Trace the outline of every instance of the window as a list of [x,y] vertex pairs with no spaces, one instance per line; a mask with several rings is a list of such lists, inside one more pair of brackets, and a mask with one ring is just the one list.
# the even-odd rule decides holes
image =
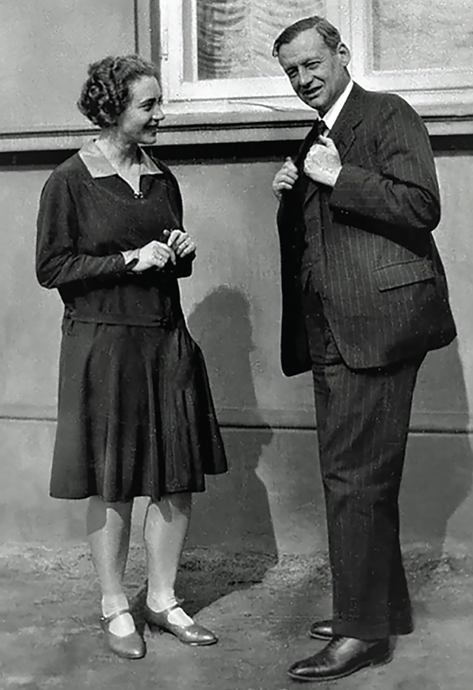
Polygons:
[[162,48],[163,84],[167,101],[222,99],[249,99],[292,95],[291,88],[278,63],[271,53],[274,38],[289,24],[311,14],[330,15],[330,8],[337,4],[330,0],[171,0],[161,0],[160,8],[161,26],[160,36]]
[[407,3],[403,0],[343,0],[346,7],[344,31],[345,39],[351,47],[353,56],[351,70],[355,78],[367,88],[397,92],[411,102],[421,113],[431,117],[451,116],[457,118],[471,118],[473,99],[473,16],[470,0],[417,0]]
[[[273,41],[282,29],[297,19],[314,14],[324,15],[337,26],[353,54],[350,69],[353,78],[366,88],[400,93],[424,116],[431,133],[473,134],[473,23],[472,0],[282,0],[82,0],[48,0],[41,3],[32,0],[20,3],[10,0],[0,4],[0,30],[4,29],[0,46],[4,67],[3,111],[0,120],[0,151],[77,147],[94,130],[74,107],[89,62],[108,54],[138,52],[160,65],[166,114],[160,139],[164,145],[301,138],[315,116],[293,93],[289,83],[271,52]],[[108,31],[99,33],[105,23]]]
[[414,0],[409,3],[402,0],[259,0],[158,0],[160,13],[160,29],[152,38],[154,44],[161,43],[163,86],[168,103],[206,103],[207,110],[225,103],[227,110],[271,103],[287,108],[304,110],[300,101],[297,106],[288,81],[271,55],[272,43],[280,31],[293,21],[312,14],[322,14],[336,25],[352,51],[351,73],[356,81],[369,88],[399,92],[425,115],[471,118],[473,99],[473,17],[470,0]]

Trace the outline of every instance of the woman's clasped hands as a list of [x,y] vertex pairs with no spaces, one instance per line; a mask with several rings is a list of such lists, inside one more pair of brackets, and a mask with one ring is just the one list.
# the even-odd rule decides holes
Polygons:
[[170,230],[165,230],[163,234],[166,242],[154,240],[133,252],[133,258],[139,259],[132,269],[135,272],[142,272],[147,270],[152,267],[162,269],[167,265],[170,260],[175,266],[177,258],[183,258],[196,252],[196,244],[190,235],[184,231],[179,229],[174,229]]

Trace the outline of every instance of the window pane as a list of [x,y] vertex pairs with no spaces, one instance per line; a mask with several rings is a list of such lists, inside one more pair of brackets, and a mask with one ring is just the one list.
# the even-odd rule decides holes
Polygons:
[[404,0],[372,0],[374,45],[374,69],[379,70],[405,70],[439,68],[448,69],[471,68],[473,43],[473,13],[471,0],[418,0],[409,4]]
[[193,56],[186,55],[185,64],[192,62],[197,67],[193,71],[198,80],[282,76],[278,63],[271,55],[272,44],[278,33],[294,21],[315,14],[325,15],[325,0],[187,0],[185,27],[193,26],[194,40],[185,40],[186,50],[194,52]]

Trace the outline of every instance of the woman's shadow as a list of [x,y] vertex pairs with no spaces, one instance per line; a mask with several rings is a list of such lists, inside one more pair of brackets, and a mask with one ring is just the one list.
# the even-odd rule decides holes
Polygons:
[[190,332],[203,351],[210,380],[213,397],[224,439],[230,469],[225,475],[206,477],[206,493],[194,495],[194,507],[188,539],[181,563],[176,588],[179,596],[184,596],[186,611],[191,615],[233,591],[245,589],[262,580],[267,572],[277,561],[277,549],[266,488],[257,473],[258,463],[265,448],[272,441],[272,430],[260,415],[253,380],[250,357],[254,349],[249,301],[241,291],[223,285],[208,294],[194,309],[187,320]]

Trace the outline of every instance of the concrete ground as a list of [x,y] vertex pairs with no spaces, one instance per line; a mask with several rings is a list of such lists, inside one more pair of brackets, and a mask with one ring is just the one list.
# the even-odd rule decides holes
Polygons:
[[[187,647],[168,634],[153,636],[145,629],[148,654],[144,660],[124,661],[108,652],[98,624],[99,592],[86,546],[79,544],[61,550],[41,545],[9,544],[0,548],[0,690],[288,690],[303,687],[286,676],[286,668],[294,661],[309,655],[324,645],[308,638],[306,631],[311,621],[330,612],[327,566],[323,554],[320,558],[284,557],[277,564],[264,554],[230,554],[210,549],[185,551],[179,578],[178,594],[186,599],[185,609],[220,635],[220,644],[206,648]],[[398,639],[394,660],[387,666],[365,670],[342,680],[303,686],[352,690],[469,690],[473,689],[473,559],[468,555],[457,553],[432,561],[413,548],[406,556],[416,615],[416,630],[411,636]],[[145,569],[142,548],[138,545],[131,552],[127,581],[138,622],[144,595]]]

